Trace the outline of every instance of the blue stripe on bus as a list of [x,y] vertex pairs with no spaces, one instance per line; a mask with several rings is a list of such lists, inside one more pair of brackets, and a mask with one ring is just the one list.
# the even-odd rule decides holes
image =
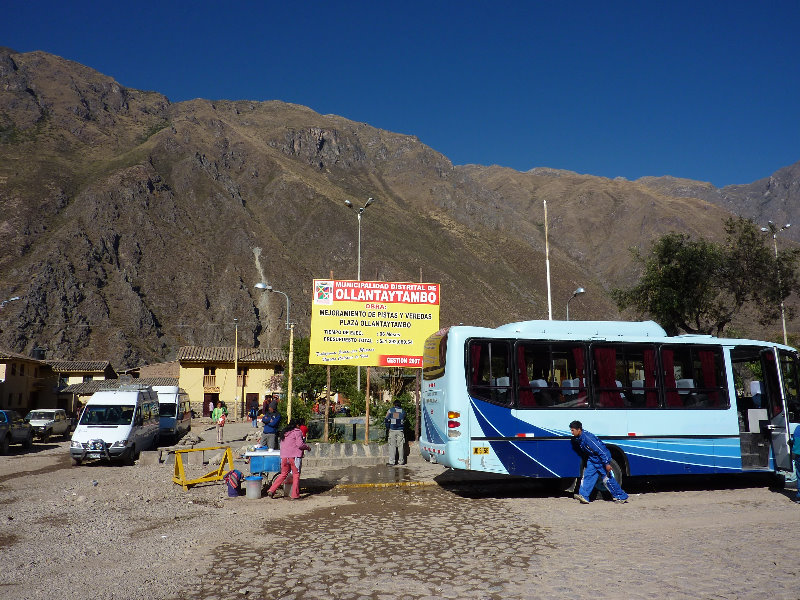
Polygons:
[[425,432],[426,440],[433,444],[445,444],[447,440],[446,435],[440,432],[436,427],[427,411],[423,411]]
[[[574,477],[579,474],[580,460],[572,448],[570,434],[563,430],[541,428],[514,417],[507,408],[471,399],[473,413],[483,436],[488,438],[499,437],[504,439],[488,439],[489,443],[508,474],[533,477]],[[607,443],[617,446],[625,452],[631,475],[644,474],[648,475],[698,473],[696,474],[742,472],[739,442],[738,438],[703,437],[698,436],[687,438],[666,438],[654,439],[618,438]],[[532,437],[515,437],[520,434],[532,434]],[[547,437],[547,440],[537,440],[537,437]],[[552,436],[564,436],[561,440]]]

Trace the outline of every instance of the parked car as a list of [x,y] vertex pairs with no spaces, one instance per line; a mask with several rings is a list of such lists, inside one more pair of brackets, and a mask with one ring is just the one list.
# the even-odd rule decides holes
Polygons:
[[35,436],[45,443],[48,442],[51,436],[60,436],[64,439],[69,439],[71,431],[71,422],[68,418],[64,409],[37,409],[32,411],[26,416],[25,421],[29,422],[33,428]]
[[23,448],[31,448],[33,443],[34,434],[33,429],[16,411],[10,410],[0,410],[0,454],[8,454],[10,444],[22,444]]

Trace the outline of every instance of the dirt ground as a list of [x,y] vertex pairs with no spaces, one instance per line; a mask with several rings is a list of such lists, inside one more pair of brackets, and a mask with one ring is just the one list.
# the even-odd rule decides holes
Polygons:
[[625,482],[631,500],[625,506],[599,500],[584,506],[551,487],[537,484],[463,482],[451,473],[418,472],[421,485],[334,487],[308,473],[301,500],[228,498],[224,484],[209,484],[186,491],[171,482],[172,469],[165,466],[70,465],[66,443],[35,445],[33,452],[15,448],[0,460],[0,549],[3,555],[0,597],[25,599],[82,598],[134,599],[329,598],[361,600],[471,598],[498,600],[508,598],[800,598],[800,506],[791,501],[794,490],[771,488],[767,479],[749,478]]

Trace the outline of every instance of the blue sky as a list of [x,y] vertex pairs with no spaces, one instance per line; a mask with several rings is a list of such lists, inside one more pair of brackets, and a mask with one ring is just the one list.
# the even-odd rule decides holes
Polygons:
[[716,186],[752,182],[800,159],[800,5],[799,1],[545,2],[462,1],[346,2],[168,2],[104,3],[40,0],[7,7],[0,23],[0,44],[21,51],[43,50],[85,64],[129,87],[159,91],[175,102],[192,98],[282,100],[416,137],[458,164],[497,164],[524,171],[534,167],[553,167],[608,177],[675,176],[713,182]]

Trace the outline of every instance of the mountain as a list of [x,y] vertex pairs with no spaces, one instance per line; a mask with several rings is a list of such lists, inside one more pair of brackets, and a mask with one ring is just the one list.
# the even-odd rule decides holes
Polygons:
[[[756,222],[766,226],[767,221],[772,221],[779,225],[792,222],[800,207],[800,161],[778,170],[770,176],[749,184],[741,185],[733,185],[717,188],[710,184],[667,177],[647,177],[636,181],[662,193],[701,199],[717,205],[732,213],[752,219]],[[790,229],[781,235],[800,243],[800,229]]]
[[417,139],[288,103],[196,100],[173,103],[159,93],[131,89],[85,66],[43,52],[20,53],[0,48],[0,299],[23,296],[0,311],[0,347],[27,353],[37,346],[46,349],[48,359],[108,358],[119,368],[172,359],[180,345],[233,345],[236,317],[240,345],[276,347],[285,341],[286,302],[282,296],[253,289],[255,282],[266,281],[291,298],[290,314],[298,335],[308,335],[313,278],[356,279],[359,223],[345,199],[360,207],[370,196],[376,200],[362,215],[361,278],[394,281],[430,281],[442,284],[441,324],[466,323],[489,326],[548,316],[543,201],[547,201],[553,317],[563,319],[566,302],[578,285],[588,291],[570,304],[572,318],[619,318],[607,290],[634,280],[637,272],[628,248],[647,248],[652,239],[672,229],[705,235],[720,235],[723,220],[735,207],[718,200],[715,189],[694,181],[669,186],[663,178],[630,182],[549,169],[520,172],[500,167],[458,166]]

